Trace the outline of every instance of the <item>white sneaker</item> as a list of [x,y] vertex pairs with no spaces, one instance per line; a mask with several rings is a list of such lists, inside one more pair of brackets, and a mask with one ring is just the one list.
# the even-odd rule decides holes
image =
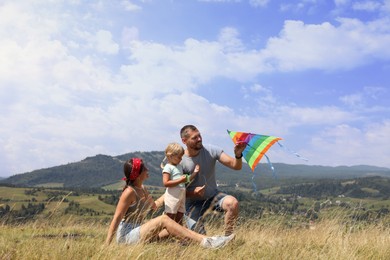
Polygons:
[[221,236],[207,237],[202,240],[201,245],[202,247],[207,248],[219,248],[224,246],[230,242],[234,237],[234,234],[233,234],[229,236]]

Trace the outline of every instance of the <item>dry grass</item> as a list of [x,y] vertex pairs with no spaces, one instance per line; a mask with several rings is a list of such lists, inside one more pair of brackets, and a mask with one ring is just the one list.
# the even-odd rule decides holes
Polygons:
[[[194,244],[184,246],[174,241],[131,246],[113,244],[109,246],[104,245],[107,228],[107,224],[95,223],[82,223],[71,220],[59,222],[41,220],[29,224],[13,226],[4,225],[0,227],[0,259],[328,259],[389,259],[390,253],[390,230],[388,218],[374,224],[367,224],[348,222],[341,216],[335,216],[331,218],[322,220],[312,225],[286,225],[286,220],[282,217],[267,217],[260,220],[251,220],[240,224],[236,232],[236,239],[230,244],[224,248],[216,250],[205,250]],[[219,234],[223,231],[217,227],[210,227],[209,234]]]

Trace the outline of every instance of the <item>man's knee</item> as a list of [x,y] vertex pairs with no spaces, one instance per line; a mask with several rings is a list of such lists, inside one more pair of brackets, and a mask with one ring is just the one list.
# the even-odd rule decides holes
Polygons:
[[226,211],[229,211],[238,212],[239,207],[239,203],[237,199],[234,197],[229,195],[225,197],[222,204],[222,208]]

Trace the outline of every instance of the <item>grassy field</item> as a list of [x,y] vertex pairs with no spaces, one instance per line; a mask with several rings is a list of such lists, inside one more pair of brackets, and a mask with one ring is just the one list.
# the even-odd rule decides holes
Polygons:
[[[0,259],[366,259],[389,259],[390,253],[390,232],[389,221],[372,224],[350,223],[335,213],[334,218],[320,221],[316,223],[286,227],[283,217],[272,217],[240,223],[236,231],[236,238],[232,243],[221,249],[216,250],[204,249],[194,244],[184,246],[174,241],[138,245],[134,246],[120,245],[113,243],[109,246],[104,245],[105,238],[108,225],[92,221],[75,222],[71,217],[62,221],[48,220],[41,220],[22,225],[1,225],[0,244]],[[213,227],[208,229],[210,234],[220,234],[223,230]]]
[[[360,211],[366,211],[359,207],[346,208],[334,207],[322,209],[319,218],[313,222],[301,216],[265,213],[258,219],[250,219],[240,216],[237,227],[235,240],[226,247],[216,250],[206,250],[195,244],[183,245],[174,240],[163,242],[130,246],[113,243],[109,246],[104,245],[106,234],[115,206],[104,203],[98,199],[99,194],[77,194],[73,192],[63,191],[59,198],[52,194],[53,190],[38,190],[28,193],[32,189],[0,187],[0,206],[6,203],[16,210],[26,203],[45,203],[45,210],[33,219],[22,224],[18,223],[6,224],[5,220],[0,218],[0,259],[389,259],[390,253],[390,215],[371,222],[365,221],[358,221],[350,216]],[[90,209],[100,215],[78,214],[63,214],[71,201],[79,203],[80,207]],[[209,235],[215,235],[222,234],[222,216],[215,216],[207,225]],[[340,198],[340,200],[349,200],[357,204],[364,204],[368,208],[377,208],[384,205],[388,206],[390,200],[352,200],[348,198]],[[313,200],[305,198],[302,203],[310,206],[314,204]],[[162,191],[156,190],[155,196]]]

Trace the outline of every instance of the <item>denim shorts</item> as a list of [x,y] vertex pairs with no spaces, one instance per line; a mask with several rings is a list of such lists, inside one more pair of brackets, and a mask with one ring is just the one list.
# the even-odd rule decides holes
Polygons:
[[208,209],[210,209],[214,211],[223,212],[222,205],[223,201],[227,195],[227,194],[220,192],[214,196],[206,200],[191,200],[187,198],[186,203],[186,217],[187,227],[192,230],[194,230],[202,234],[205,234],[205,232],[203,224],[197,222],[201,220],[201,218]]
[[117,242],[120,243],[131,244],[135,244],[140,242],[140,225],[138,224],[127,223],[122,221],[119,225],[117,232]]

